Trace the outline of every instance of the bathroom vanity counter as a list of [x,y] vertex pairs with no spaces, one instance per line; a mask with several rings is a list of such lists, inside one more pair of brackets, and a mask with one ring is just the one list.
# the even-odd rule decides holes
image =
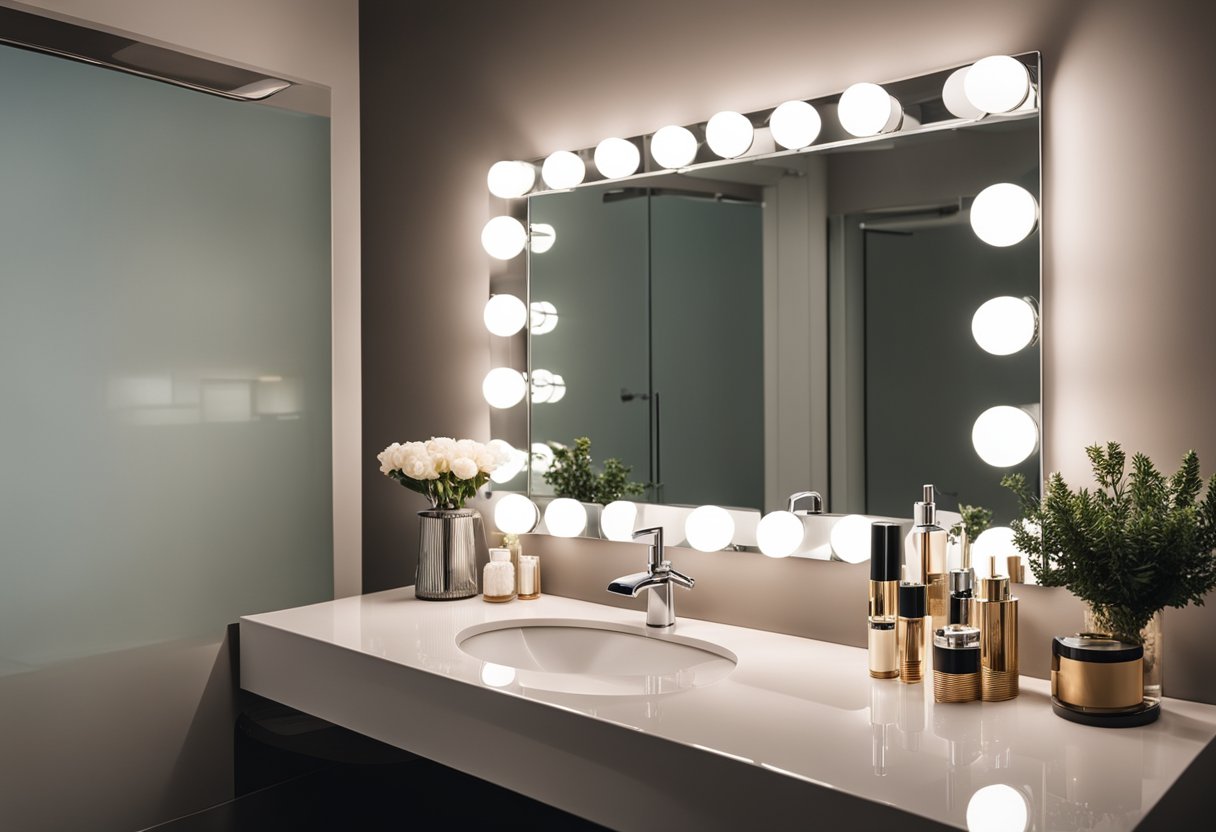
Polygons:
[[[1148,818],[1148,827],[1205,788],[1190,768],[1216,735],[1216,707],[1167,698],[1157,724],[1113,731],[1077,725],[1052,715],[1047,682],[1022,676],[1022,694],[1012,702],[935,705],[930,685],[869,679],[864,649],[680,617],[674,636],[708,642],[738,660],[733,672],[712,683],[673,692],[616,695],[558,692],[551,685],[531,686],[528,673],[484,662],[458,648],[457,634],[503,621],[542,619],[587,621],[642,634],[644,614],[555,596],[494,605],[477,598],[443,603],[417,601],[410,587],[241,619],[241,684],[246,689],[614,828],[772,828],[899,823],[902,830],[950,827],[1004,829],[1024,811],[1027,829],[1134,829]],[[1215,745],[1199,764],[1209,766]]]

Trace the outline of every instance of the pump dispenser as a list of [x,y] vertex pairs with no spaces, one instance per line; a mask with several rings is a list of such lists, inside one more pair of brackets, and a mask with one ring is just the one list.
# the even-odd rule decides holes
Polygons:
[[915,580],[926,585],[928,615],[932,625],[926,627],[929,635],[948,624],[947,552],[947,532],[936,523],[936,506],[934,500],[934,486],[926,483],[923,487],[922,500],[915,503],[913,515],[914,523],[908,555],[908,564]]

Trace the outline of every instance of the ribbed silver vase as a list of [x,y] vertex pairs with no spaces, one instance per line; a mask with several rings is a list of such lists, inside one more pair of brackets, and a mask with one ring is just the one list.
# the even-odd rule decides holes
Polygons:
[[472,509],[433,509],[420,512],[420,535],[415,590],[417,598],[425,600],[455,600],[474,596],[478,593],[476,564],[478,551],[486,547],[479,513]]

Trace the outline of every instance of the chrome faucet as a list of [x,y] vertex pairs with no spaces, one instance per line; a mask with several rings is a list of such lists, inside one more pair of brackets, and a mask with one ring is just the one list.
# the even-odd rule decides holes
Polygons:
[[647,605],[647,626],[657,628],[672,628],[675,623],[675,584],[691,590],[695,583],[693,579],[671,568],[671,563],[664,558],[662,527],[654,527],[633,532],[634,539],[653,535],[653,542],[649,549],[648,566],[647,571],[621,577],[611,582],[607,588],[609,592],[628,597],[636,597],[644,591],[649,590]]
[[788,506],[787,510],[791,513],[795,513],[796,504],[804,499],[809,499],[811,503],[811,508],[803,514],[823,514],[823,499],[819,492],[813,491],[801,491],[790,495],[788,499]]

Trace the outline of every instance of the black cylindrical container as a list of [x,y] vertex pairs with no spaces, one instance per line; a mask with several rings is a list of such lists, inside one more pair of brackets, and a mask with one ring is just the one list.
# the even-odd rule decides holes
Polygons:
[[957,624],[952,624],[935,631],[933,653],[934,699],[940,703],[954,703],[976,701],[981,695],[980,654],[980,632],[978,628]]

